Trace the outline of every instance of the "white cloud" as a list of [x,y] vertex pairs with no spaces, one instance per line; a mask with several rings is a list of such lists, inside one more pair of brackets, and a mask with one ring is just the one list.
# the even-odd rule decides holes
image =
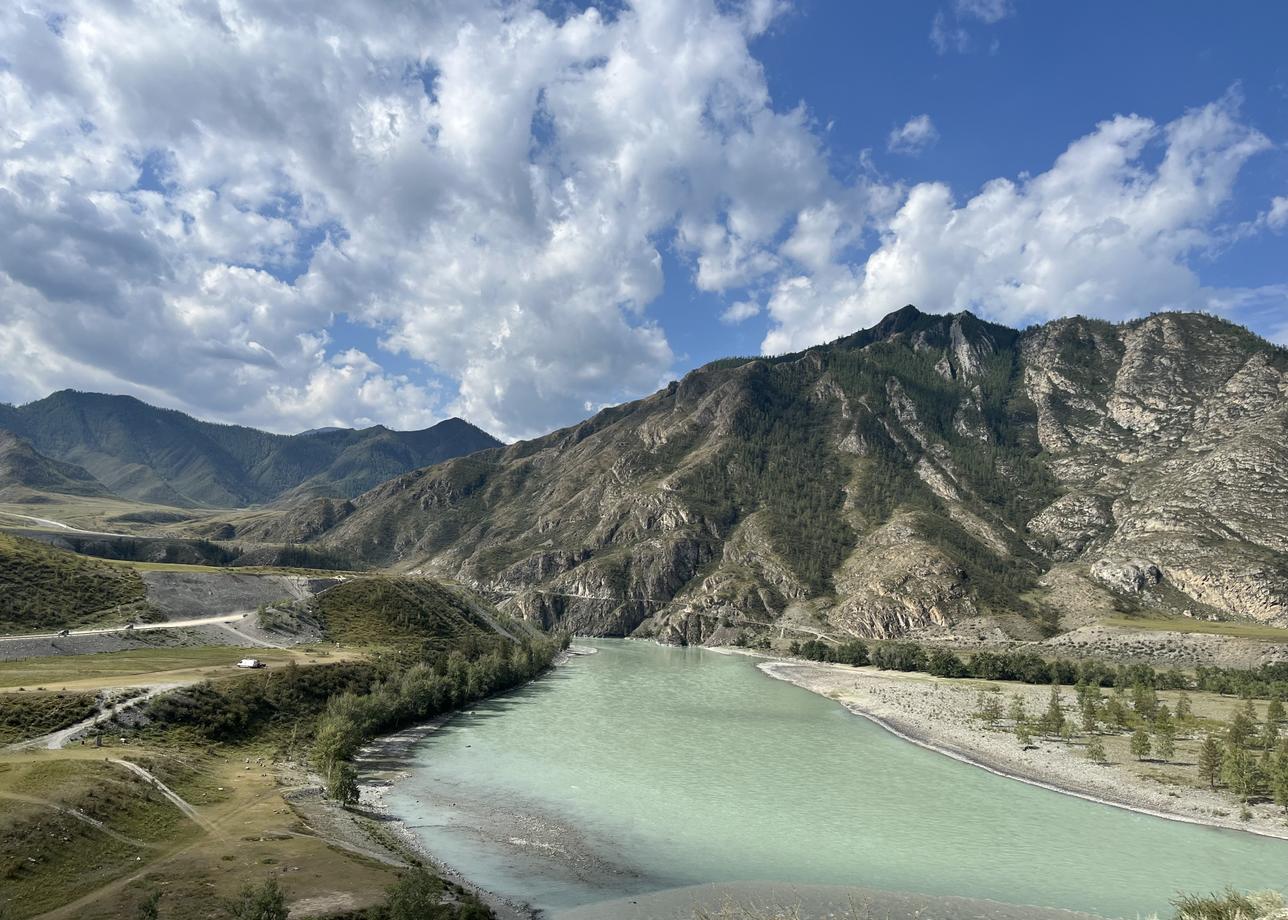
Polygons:
[[[973,310],[1014,325],[1075,313],[1121,318],[1165,308],[1200,308],[1217,305],[1222,293],[1205,289],[1186,259],[1219,239],[1214,224],[1221,207],[1229,201],[1236,175],[1247,158],[1270,147],[1267,138],[1239,122],[1235,100],[1228,98],[1191,112],[1164,127],[1139,116],[1120,116],[1099,124],[1094,132],[1072,143],[1048,171],[1031,178],[993,180],[960,206],[942,182],[913,186],[897,211],[880,225],[880,245],[859,265],[838,261],[779,281],[766,307],[774,324],[763,345],[767,353],[792,350],[869,325],[895,305],[910,302],[935,311]],[[1161,148],[1161,157],[1154,166],[1153,148]]]
[[957,13],[964,18],[974,18],[988,24],[993,24],[1012,15],[1014,11],[1010,0],[956,0],[954,6]]
[[964,53],[971,48],[970,34],[945,12],[942,8],[936,12],[932,20],[930,39],[939,54],[945,54],[951,51]]
[[[19,0],[0,16],[0,338],[0,395],[23,400],[65,384],[130,392],[211,416],[280,428],[371,418],[409,426],[455,411],[504,435],[533,434],[576,418],[585,406],[637,395],[670,377],[673,356],[664,332],[644,312],[663,287],[657,240],[669,233],[707,291],[755,282],[778,269],[775,235],[834,185],[805,111],[774,112],[761,69],[746,46],[788,8],[782,0],[657,0],[604,17],[593,8],[555,20],[534,2],[311,6],[263,0],[120,4],[68,0],[55,11],[38,0]],[[379,329],[382,343],[455,383],[456,395],[385,371],[368,354],[348,353],[340,363],[325,331],[338,313]]]
[[737,301],[728,307],[721,316],[721,321],[732,325],[740,323],[761,313],[761,307],[753,301]]
[[887,140],[888,151],[915,156],[919,154],[938,141],[939,134],[928,114],[922,114],[910,118],[907,122],[891,131]]
[[1266,215],[1266,221],[1268,226],[1276,230],[1283,229],[1288,226],[1288,196],[1277,196],[1272,199],[1271,206]]
[[[975,48],[975,37],[967,26],[976,22],[990,27],[1014,14],[1014,8],[1010,0],[955,0],[951,7],[938,9],[932,19],[930,41],[940,55],[951,52],[966,53]],[[997,39],[988,42],[990,53],[996,53],[998,46]]]
[[[781,351],[850,331],[911,300],[928,309],[975,308],[1012,322],[1077,310],[1111,316],[1212,300],[1186,259],[1220,237],[1214,224],[1243,160],[1266,145],[1225,99],[1162,128],[1135,115],[1106,121],[1038,177],[993,181],[963,205],[938,182],[908,188],[877,176],[863,154],[857,182],[843,184],[829,170],[824,134],[804,107],[775,111],[761,66],[747,46],[788,7],[778,0],[649,0],[605,16],[592,9],[555,19],[535,0],[320,5],[263,0],[97,2],[20,0],[0,7],[0,398],[27,400],[64,385],[129,393],[206,416],[288,430],[336,423],[422,425],[453,412],[507,437],[540,433],[597,406],[640,395],[673,376],[674,353],[649,308],[663,288],[661,247],[668,245],[699,290],[727,294],[726,322],[766,312],[773,325],[764,348]],[[941,10],[946,30],[997,22],[1009,5],[976,1]],[[382,347],[355,348],[337,326],[370,327]],[[933,140],[933,124],[913,118],[907,143]],[[1275,204],[1251,234],[1280,218]]]

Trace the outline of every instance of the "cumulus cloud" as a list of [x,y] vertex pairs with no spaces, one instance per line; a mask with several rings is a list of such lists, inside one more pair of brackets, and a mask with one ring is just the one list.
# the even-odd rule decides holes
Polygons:
[[763,345],[767,352],[788,351],[847,333],[875,321],[895,304],[912,302],[940,311],[973,310],[1016,326],[1074,312],[1118,319],[1164,308],[1204,308],[1215,305],[1222,293],[1205,289],[1187,258],[1219,241],[1214,223],[1245,160],[1270,146],[1268,138],[1239,121],[1236,100],[1228,98],[1189,112],[1163,127],[1140,116],[1120,116],[1101,123],[1092,133],[1072,143],[1047,172],[1031,177],[992,180],[966,202],[959,204],[946,184],[934,182],[915,185],[879,230],[881,243],[858,265],[840,260],[779,280],[766,306],[774,324]]
[[[554,14],[539,0],[340,4],[246,0],[102,3],[95,0],[17,0],[0,8],[0,399],[27,400],[64,385],[127,393],[210,417],[288,430],[331,424],[423,425],[456,413],[509,438],[537,434],[599,406],[642,394],[673,376],[675,356],[650,307],[662,292],[664,249],[697,289],[722,295],[726,323],[768,314],[767,351],[783,351],[854,330],[907,301],[940,310],[971,308],[1013,323],[1076,310],[1110,316],[1213,302],[1188,261],[1222,236],[1214,224],[1244,160],[1267,145],[1226,99],[1163,126],[1135,115],[1110,119],[1071,146],[1045,174],[991,182],[963,204],[940,182],[905,187],[862,166],[855,181],[837,179],[820,129],[803,106],[776,108],[749,44],[783,15],[783,0],[650,0],[602,14],[594,9]],[[1012,9],[996,0],[961,0],[942,10],[945,30],[995,24]],[[897,130],[891,148],[931,143],[934,125],[922,115]],[[1280,198],[1248,233],[1283,224]],[[349,328],[372,330],[357,349]]]
[[[255,0],[120,4],[20,0],[0,14],[0,349],[10,360],[0,372],[2,395],[21,400],[65,384],[130,392],[216,417],[284,428],[348,419],[411,425],[454,411],[504,435],[533,434],[578,417],[587,405],[633,396],[668,379],[674,359],[664,332],[645,312],[663,288],[659,240],[668,236],[703,289],[717,291],[757,282],[779,266],[774,236],[833,183],[804,109],[776,112],[748,43],[786,9],[781,0],[657,0],[603,16],[593,8],[556,18],[535,2],[341,5],[333,8]],[[338,314],[377,330],[382,347],[433,369],[431,382],[388,374],[375,354],[336,352],[326,332]]]
[[721,315],[721,321],[731,325],[740,323],[761,313],[761,307],[753,301],[737,301],[730,305]]
[[937,141],[939,135],[929,115],[922,114],[910,118],[907,122],[891,131],[887,140],[887,149],[892,152],[916,156]]

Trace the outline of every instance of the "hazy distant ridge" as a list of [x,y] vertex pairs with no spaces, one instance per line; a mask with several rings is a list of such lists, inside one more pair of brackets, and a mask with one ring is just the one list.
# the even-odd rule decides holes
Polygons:
[[20,407],[0,406],[0,427],[20,436],[50,460],[81,467],[116,495],[141,501],[188,506],[239,507],[278,499],[292,493],[352,497],[393,476],[479,450],[500,446],[501,442],[467,422],[453,417],[424,430],[400,432],[377,426],[366,429],[327,429],[295,435],[277,435],[246,427],[206,423],[178,411],[156,408],[131,397],[64,390]]

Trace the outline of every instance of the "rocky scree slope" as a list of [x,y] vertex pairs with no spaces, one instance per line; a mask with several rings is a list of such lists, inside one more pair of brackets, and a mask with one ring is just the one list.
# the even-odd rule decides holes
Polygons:
[[1019,332],[962,314],[930,316],[908,306],[864,332],[793,355],[715,361],[648,398],[610,409],[565,430],[392,479],[353,501],[353,510],[316,537],[322,544],[378,564],[459,579],[528,619],[599,635],[644,634],[676,642],[728,641],[739,631],[884,637],[925,635],[1038,637],[1068,625],[1088,603],[1114,610],[1161,603],[1194,613],[1288,623],[1288,355],[1240,328],[1201,314],[1162,314],[1120,325],[1071,317]]

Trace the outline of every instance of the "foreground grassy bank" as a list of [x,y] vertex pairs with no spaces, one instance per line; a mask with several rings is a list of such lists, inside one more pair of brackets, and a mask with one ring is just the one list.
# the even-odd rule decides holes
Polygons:
[[308,613],[324,624],[326,646],[256,652],[270,667],[248,673],[234,667],[244,649],[218,647],[165,649],[17,661],[0,664],[3,737],[19,740],[45,734],[102,705],[103,696],[153,686],[164,691],[95,729],[87,741],[52,750],[9,750],[0,757],[0,916],[105,920],[120,917],[201,918],[315,916],[369,920],[480,920],[493,912],[460,887],[440,879],[360,812],[346,811],[349,756],[365,738],[440,714],[533,677],[550,665],[562,641],[514,626],[470,594],[421,579],[356,579],[312,603]]

